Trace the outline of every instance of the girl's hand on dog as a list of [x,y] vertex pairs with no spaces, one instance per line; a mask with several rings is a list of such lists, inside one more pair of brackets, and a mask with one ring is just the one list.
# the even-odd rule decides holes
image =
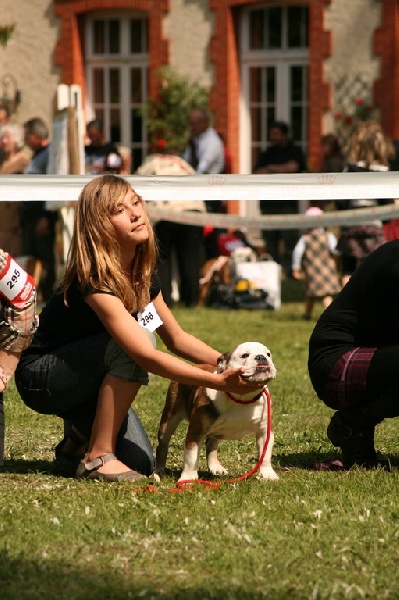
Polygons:
[[234,394],[243,395],[251,391],[255,392],[260,390],[264,387],[265,383],[251,382],[243,378],[242,376],[245,371],[244,368],[230,368],[215,376],[221,381],[220,386],[215,385],[215,389],[222,391],[226,391]]

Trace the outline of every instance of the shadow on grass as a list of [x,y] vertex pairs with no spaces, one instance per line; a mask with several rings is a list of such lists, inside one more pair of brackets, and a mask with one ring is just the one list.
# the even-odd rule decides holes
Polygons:
[[30,474],[31,473],[40,473],[48,475],[52,475],[56,474],[54,462],[50,461],[40,460],[29,460],[17,459],[15,460],[11,459],[9,460],[5,460],[0,472],[5,473]]
[[[227,598],[245,600],[256,600],[265,597],[257,591],[248,591],[244,589],[217,589],[218,585],[214,584],[212,591],[208,589],[191,588],[187,586],[180,588],[174,586],[172,590],[167,592],[155,582],[146,581],[143,585],[138,582],[133,571],[109,568],[109,570],[96,570],[95,565],[91,563],[90,570],[81,567],[77,567],[69,562],[55,561],[47,559],[34,559],[21,556],[14,558],[6,551],[0,551],[0,587],[2,600],[55,600],[64,600],[126,600],[130,598],[140,598],[172,600],[223,600]],[[274,600],[283,600],[283,596],[278,593],[273,595]]]
[[[322,470],[329,470],[327,469],[321,469],[316,466],[319,464],[323,464],[327,465],[332,463],[331,470],[341,470],[334,465],[335,461],[342,461],[342,456],[338,448],[336,452],[320,453],[312,452],[306,453],[295,453],[283,455],[277,455],[275,458],[280,468],[285,469]],[[390,460],[392,468],[396,469],[399,468],[399,456],[383,455]]]

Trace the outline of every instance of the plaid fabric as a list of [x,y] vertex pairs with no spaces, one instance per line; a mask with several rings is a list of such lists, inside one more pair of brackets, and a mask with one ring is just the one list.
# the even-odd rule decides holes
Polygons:
[[339,283],[338,274],[334,259],[329,249],[327,232],[314,231],[304,236],[305,242],[305,250],[303,258],[303,264],[306,275],[306,295],[313,297],[322,297],[336,294],[340,291],[341,287]]
[[21,352],[29,346],[32,340],[34,334],[38,326],[39,320],[36,314],[36,290],[34,292],[29,303],[22,308],[17,308],[6,302],[0,302],[0,348],[14,352]]
[[7,263],[8,253],[0,249],[0,273],[3,271]]
[[330,372],[327,383],[324,390],[322,399],[326,405],[335,410],[343,410],[364,402],[366,394],[366,379],[368,370],[372,359],[377,348],[373,347],[357,347],[345,353],[336,361]]
[[384,230],[382,226],[370,225],[362,225],[354,226],[349,229],[342,232],[337,245],[337,250],[345,255],[361,259],[365,258],[367,256],[373,251],[385,243]]

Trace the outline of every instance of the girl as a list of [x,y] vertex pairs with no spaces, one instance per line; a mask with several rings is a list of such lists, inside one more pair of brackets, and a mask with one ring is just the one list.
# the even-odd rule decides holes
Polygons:
[[82,190],[76,206],[74,231],[62,286],[51,298],[41,313],[39,328],[29,349],[23,354],[16,375],[17,388],[24,402],[38,412],[58,415],[68,423],[65,439],[56,447],[56,458],[64,468],[66,464],[76,467],[76,476],[113,481],[120,479],[136,479],[152,473],[154,464],[152,448],[138,418],[130,407],[141,386],[148,384],[148,372],[183,383],[199,385],[241,394],[259,388],[241,378],[242,369],[231,369],[221,374],[209,373],[156,349],[153,331],[157,330],[166,347],[180,357],[196,363],[215,364],[220,353],[182,329],[163,300],[158,278],[154,273],[156,245],[144,202],[122,177],[108,173],[92,180]]

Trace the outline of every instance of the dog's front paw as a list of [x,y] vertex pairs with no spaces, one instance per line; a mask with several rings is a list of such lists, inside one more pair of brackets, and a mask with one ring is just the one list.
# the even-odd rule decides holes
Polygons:
[[208,463],[208,467],[210,471],[213,475],[226,475],[228,474],[228,470],[218,461],[214,461],[210,463]]
[[179,483],[180,481],[191,480],[197,480],[198,478],[198,473],[197,471],[185,470],[181,473],[179,480],[178,478]]
[[258,479],[263,479],[273,481],[279,480],[278,476],[272,467],[264,467],[259,470],[259,472],[256,477]]

